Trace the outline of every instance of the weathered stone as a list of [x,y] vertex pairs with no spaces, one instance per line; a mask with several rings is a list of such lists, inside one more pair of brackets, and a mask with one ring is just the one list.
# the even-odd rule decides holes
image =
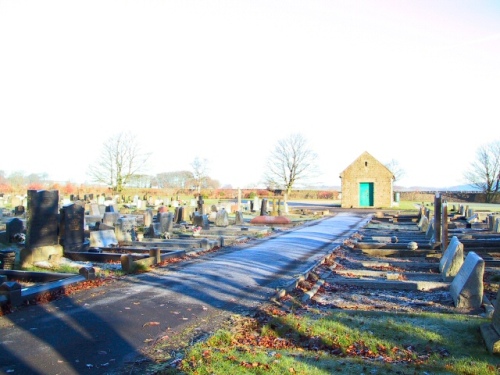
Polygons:
[[483,297],[484,285],[483,287],[484,265],[484,260],[475,253],[471,251],[468,254],[462,266],[450,285],[450,292],[454,301],[455,306],[461,308],[471,308],[476,309],[481,307]]
[[451,281],[457,274],[462,266],[464,262],[463,244],[459,240],[457,236],[453,236],[449,244],[440,260],[439,266],[439,270],[442,276],[443,281]]

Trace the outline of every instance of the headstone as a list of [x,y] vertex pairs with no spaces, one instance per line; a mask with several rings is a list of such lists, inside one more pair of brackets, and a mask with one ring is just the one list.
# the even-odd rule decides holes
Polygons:
[[433,220],[429,222],[429,225],[425,235],[426,238],[432,241],[432,240],[434,237],[435,228],[434,226],[434,222]]
[[496,217],[495,220],[493,230],[494,233],[500,233],[500,217]]
[[422,215],[420,219],[418,224],[418,228],[419,228],[421,232],[426,233],[429,227],[429,220],[426,215]]
[[268,206],[267,204],[268,202],[266,198],[262,199],[262,200],[260,212],[260,216],[264,216],[267,215],[268,210]]
[[112,205],[107,205],[105,208],[105,213],[114,213],[115,211],[114,206]]
[[186,221],[186,210],[181,206],[175,208],[174,221],[175,223],[179,223],[185,221]]
[[118,241],[115,234],[115,230],[106,230],[102,231],[91,231],[89,237],[90,235],[90,247],[94,248],[107,247],[113,247],[118,245]]
[[149,209],[147,209],[144,213],[144,225],[145,227],[149,227],[153,220],[153,210]]
[[204,215],[205,214],[204,207],[204,201],[202,196],[200,195],[198,196],[197,205],[197,210],[200,215]]
[[217,212],[217,214],[215,220],[215,225],[218,227],[227,227],[229,224],[228,214],[226,210],[224,208]]
[[120,213],[114,212],[105,212],[102,219],[102,223],[103,223],[109,226],[115,226],[115,225],[120,217],[121,216]]
[[28,190],[28,208],[27,229],[26,244],[28,248],[33,248],[45,246],[52,246],[58,244],[58,208],[59,196],[58,191],[54,190],[50,191],[46,190]]
[[243,213],[240,211],[236,211],[235,216],[235,225],[240,225],[244,224],[244,220]]
[[102,216],[101,212],[99,208],[99,205],[95,203],[91,203],[93,204],[90,204],[89,215],[94,216]]
[[60,209],[61,218],[59,234],[60,238],[60,242],[65,251],[77,251],[82,250],[84,242],[84,207],[76,204],[69,204]]
[[260,205],[259,200],[259,199],[256,195],[253,200],[253,207],[252,212],[255,212],[259,206]]
[[159,213],[158,216],[158,220],[160,224],[160,229],[161,233],[166,233],[164,232],[172,233],[173,229],[174,218],[174,214],[170,212],[167,212],[163,213]]
[[26,229],[26,226],[24,221],[18,218],[13,218],[6,222],[6,234],[7,240],[9,243],[18,242],[14,239],[14,235],[21,233],[25,233]]
[[450,285],[450,293],[453,299],[455,306],[459,308],[470,308],[475,309],[480,308],[482,304],[484,288],[483,284],[484,268],[484,260],[474,252],[470,251],[467,256],[462,266]]
[[462,266],[464,262],[464,258],[463,245],[459,240],[457,236],[453,236],[443,255],[440,260],[439,266],[439,270],[441,274],[443,281],[452,281],[459,271]]
[[19,216],[24,214],[25,212],[25,207],[23,205],[19,205],[14,208],[14,215]]
[[491,323],[486,323],[481,325],[480,328],[484,341],[488,350],[492,354],[500,354],[500,293],[500,288],[497,293],[496,300],[496,305],[492,316]]
[[100,216],[101,214],[101,218],[106,212],[106,207],[108,207],[104,204],[100,204],[98,205]]
[[127,217],[122,217],[117,220],[115,227],[115,231],[116,239],[120,242],[128,242],[135,241],[136,238],[135,233],[135,219]]

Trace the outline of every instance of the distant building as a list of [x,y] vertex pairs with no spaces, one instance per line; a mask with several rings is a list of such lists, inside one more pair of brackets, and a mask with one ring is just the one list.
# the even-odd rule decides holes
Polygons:
[[391,207],[393,203],[393,182],[395,177],[390,170],[371,155],[365,151],[340,174],[341,182],[341,208],[348,208],[379,207]]

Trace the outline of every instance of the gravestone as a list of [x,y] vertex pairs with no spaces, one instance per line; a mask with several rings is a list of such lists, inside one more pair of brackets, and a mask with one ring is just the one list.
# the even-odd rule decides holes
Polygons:
[[128,242],[135,241],[136,238],[135,233],[135,219],[127,217],[122,217],[117,220],[115,227],[115,231],[116,239],[120,242]]
[[25,248],[21,250],[21,264],[23,267],[32,264],[37,261],[47,261],[51,255],[58,255],[62,256],[63,251],[62,247],[58,242],[59,200],[59,192],[56,190],[28,190],[27,214],[26,244]]
[[215,220],[215,225],[218,227],[227,227],[229,224],[228,214],[226,210],[224,208],[217,212],[217,214]]
[[6,224],[6,234],[7,240],[9,243],[18,242],[14,240],[14,235],[18,234],[19,233],[25,233],[26,229],[26,226],[24,221],[18,218],[14,218],[9,220]]
[[431,240],[432,241],[434,237],[435,229],[434,224],[434,220],[431,220],[429,223],[429,225],[425,235],[426,238]]
[[89,215],[94,216],[98,216],[102,217],[101,210],[100,212],[99,206],[98,204],[92,203],[91,205],[90,203],[89,214]]
[[105,212],[102,219],[102,223],[105,224],[109,226],[115,226],[121,215],[119,214],[121,213],[113,212]]
[[268,210],[268,206],[267,204],[268,202],[266,198],[263,198],[262,200],[260,212],[260,216],[264,216],[267,215]]
[[204,201],[201,195],[198,196],[197,205],[197,210],[200,215],[204,215],[205,214],[204,205]]
[[256,211],[260,204],[259,199],[256,195],[253,200],[253,207],[252,212],[256,212]]
[[158,220],[160,224],[160,229],[161,233],[166,233],[164,232],[172,233],[173,229],[174,217],[173,213],[169,212],[164,212],[166,213],[159,213],[158,216]]
[[463,245],[459,240],[457,236],[453,236],[443,255],[440,260],[439,266],[439,270],[441,274],[443,281],[452,281],[459,271],[462,266],[464,262],[464,258]]
[[80,251],[83,249],[84,241],[84,207],[77,204],[70,204],[63,207],[60,210],[61,217],[59,234],[60,238],[60,243],[63,247],[65,251]]
[[94,248],[107,247],[113,247],[118,245],[118,241],[115,234],[115,230],[105,230],[101,231],[90,231],[90,247]]
[[235,216],[235,225],[240,225],[244,224],[244,220],[242,212],[238,211],[236,211]]
[[176,223],[180,223],[186,221],[186,210],[181,206],[175,208],[174,221]]
[[496,305],[492,316],[491,323],[485,323],[480,326],[481,333],[485,343],[488,350],[491,354],[500,354],[500,290],[499,290],[496,297]]
[[450,292],[456,307],[463,308],[471,308],[475,309],[480,308],[482,304],[484,287],[483,285],[484,267],[484,260],[474,252],[470,251],[467,256],[462,266],[450,285]]
[[151,209],[147,209],[144,213],[144,225],[145,227],[149,227],[153,221],[153,210]]
[[202,215],[197,212],[195,212],[193,216],[193,225],[199,227],[206,230],[206,229],[210,229],[210,225],[208,220],[208,216],[205,214]]
[[34,190],[28,190],[28,204],[27,233],[26,243],[28,247],[33,248],[45,246],[52,246],[58,244],[58,201],[59,203],[58,191],[54,191],[42,190],[38,191]]
[[500,217],[496,217],[494,222],[493,231],[495,233],[500,233]]
[[14,208],[14,215],[19,216],[24,214],[25,212],[25,207],[23,205],[19,205]]
[[101,216],[102,217],[106,212],[106,207],[108,207],[104,204],[99,204],[98,206],[99,212]]
[[429,220],[426,215],[422,215],[418,224],[418,228],[419,228],[421,232],[426,233],[429,227]]

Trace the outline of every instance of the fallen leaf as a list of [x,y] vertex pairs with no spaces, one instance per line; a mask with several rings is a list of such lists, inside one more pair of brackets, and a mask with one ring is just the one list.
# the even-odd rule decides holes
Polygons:
[[148,322],[143,325],[143,327],[150,326],[156,326],[161,324],[159,322],[155,322],[151,321],[153,322]]

